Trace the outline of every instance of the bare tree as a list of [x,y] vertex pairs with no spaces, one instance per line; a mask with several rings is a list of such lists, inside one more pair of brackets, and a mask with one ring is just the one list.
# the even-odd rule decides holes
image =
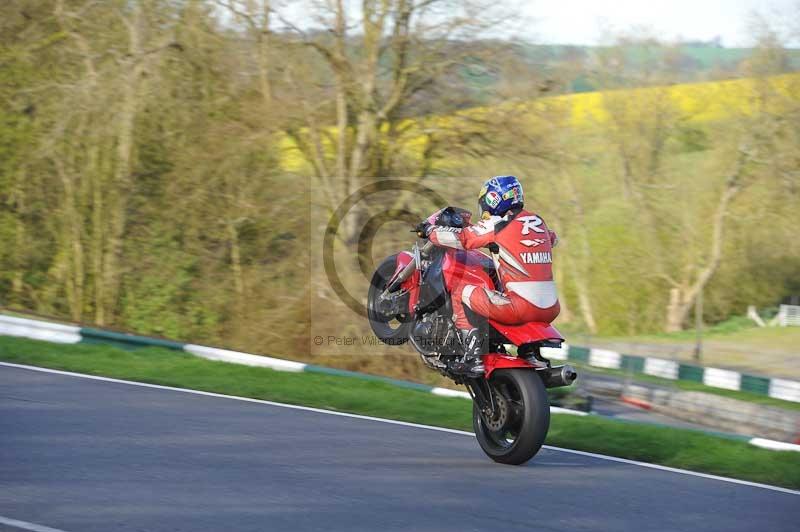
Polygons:
[[748,164],[753,156],[748,147],[743,145],[739,149],[733,168],[726,177],[711,219],[711,232],[708,250],[701,259],[702,265],[684,268],[680,282],[669,275],[664,276],[671,285],[667,310],[665,331],[674,332],[681,330],[698,296],[718,269],[722,257],[725,234],[726,217],[731,207],[731,203],[744,187]]
[[[316,3],[319,9],[316,21],[321,31],[300,27],[283,16],[281,21],[295,32],[301,45],[313,49],[332,74],[333,112],[330,116],[320,111],[318,92],[315,99],[304,91],[297,68],[287,67],[287,79],[302,100],[303,121],[287,130],[313,167],[315,176],[333,207],[361,186],[363,177],[391,173],[391,150],[402,129],[397,122],[409,113],[408,106],[416,95],[434,83],[463,59],[467,50],[459,48],[456,41],[471,32],[476,33],[497,23],[501,16],[489,1],[455,2],[443,0],[364,0],[357,14],[348,10],[342,0]],[[355,237],[357,215],[348,218],[347,239]]]
[[661,274],[670,285],[665,327],[668,332],[681,330],[699,295],[719,270],[727,237],[728,218],[735,200],[746,190],[778,178],[778,187],[793,196],[797,191],[796,185],[799,181],[797,140],[800,136],[798,121],[800,110],[796,99],[788,95],[798,88],[794,79],[784,81],[773,76],[785,68],[786,54],[776,32],[766,25],[763,19],[756,19],[758,46],[744,67],[755,80],[751,101],[756,110],[753,114],[739,116],[738,146],[732,158],[732,167],[724,178],[707,224],[709,231],[706,249],[695,256],[687,256],[676,274]]
[[[77,62],[71,80],[52,88],[58,96],[58,108],[54,126],[40,149],[40,156],[51,162],[63,189],[59,211],[63,219],[63,251],[55,267],[55,275],[64,278],[67,297],[73,319],[81,319],[85,308],[93,308],[95,322],[102,325],[111,318],[118,301],[121,276],[121,258],[129,202],[135,186],[133,173],[136,121],[147,97],[147,91],[158,78],[155,65],[166,49],[177,48],[171,26],[154,22],[161,15],[158,1],[146,0],[128,3],[112,2],[101,4],[90,1],[79,3],[57,0],[52,13],[61,32],[67,36],[64,54],[68,61]],[[87,293],[86,282],[91,277],[93,290]]]
[[247,37],[253,42],[255,51],[255,63],[258,76],[258,88],[264,104],[263,114],[269,113],[271,109],[273,96],[272,67],[272,25],[273,9],[271,0],[215,0],[216,4],[230,12],[236,20],[243,23]]

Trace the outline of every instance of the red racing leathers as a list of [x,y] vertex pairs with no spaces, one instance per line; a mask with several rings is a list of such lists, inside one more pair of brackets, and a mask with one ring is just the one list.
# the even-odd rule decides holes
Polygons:
[[550,231],[539,216],[524,210],[508,212],[504,217],[495,216],[463,229],[434,227],[428,236],[434,244],[459,249],[473,249],[485,247],[492,243],[498,244],[500,262],[498,274],[505,292],[499,292],[471,284],[463,283],[451,288],[453,312],[456,326],[460,329],[470,329],[474,326],[469,323],[463,308],[464,303],[476,313],[505,324],[519,324],[532,321],[551,323],[558,315],[560,308],[552,271],[552,249],[557,243],[556,233]]

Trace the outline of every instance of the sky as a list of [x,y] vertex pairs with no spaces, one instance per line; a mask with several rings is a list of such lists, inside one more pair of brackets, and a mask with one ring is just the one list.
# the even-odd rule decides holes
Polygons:
[[[800,0],[494,0],[494,4],[502,13],[516,15],[516,21],[499,28],[494,27],[485,33],[486,37],[521,39],[529,42],[549,44],[597,45],[607,43],[607,35],[626,33],[633,28],[643,28],[663,41],[709,41],[719,38],[724,47],[751,47],[754,43],[752,27],[755,13],[761,15],[781,36],[784,43],[792,48],[800,47]],[[316,11],[309,6],[326,4],[329,0],[276,0],[275,5],[281,6],[279,12],[296,26],[301,28],[318,27],[318,22],[310,14]],[[343,0],[349,17],[357,30],[361,0]],[[438,16],[445,17],[454,15],[446,9],[438,11]],[[457,0],[450,0],[453,5],[459,5]]]
[[753,43],[748,27],[748,21],[752,20],[751,13],[757,12],[781,25],[791,22],[798,24],[800,17],[800,0],[537,0],[533,1],[521,0],[518,5],[521,13],[535,21],[530,28],[531,35],[520,35],[538,42],[565,44],[599,44],[604,34],[603,28],[615,30],[627,30],[635,26],[647,27],[659,37],[666,40],[700,40],[707,41],[719,36],[726,47],[748,46]]

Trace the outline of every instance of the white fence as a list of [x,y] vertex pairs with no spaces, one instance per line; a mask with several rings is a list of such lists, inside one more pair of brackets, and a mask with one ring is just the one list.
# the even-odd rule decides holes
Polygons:
[[776,318],[779,326],[785,327],[786,326],[800,326],[800,306],[792,305],[780,305],[779,312]]

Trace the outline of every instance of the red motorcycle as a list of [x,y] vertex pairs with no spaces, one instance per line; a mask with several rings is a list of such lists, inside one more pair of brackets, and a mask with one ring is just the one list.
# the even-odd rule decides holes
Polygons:
[[[550,323],[531,322],[520,325],[507,325],[473,314],[469,316],[472,323],[479,323],[486,354],[482,355],[485,371],[481,378],[468,378],[454,371],[452,365],[463,356],[464,350],[453,322],[450,298],[451,288],[461,281],[500,290],[496,266],[499,260],[496,249],[491,249],[492,258],[476,250],[465,251],[434,246],[430,241],[417,240],[411,252],[404,251],[383,260],[373,275],[368,295],[367,312],[372,330],[382,342],[392,345],[411,344],[427,366],[467,388],[473,400],[473,427],[481,448],[496,462],[517,465],[526,462],[538,452],[548,432],[550,419],[549,401],[545,389],[571,385],[578,375],[570,365],[554,366],[540,353],[543,347],[560,347],[564,338]],[[471,213],[463,209],[447,207],[428,218],[428,222],[443,227],[463,228],[469,225]],[[513,356],[505,348],[510,344],[517,347]]]

